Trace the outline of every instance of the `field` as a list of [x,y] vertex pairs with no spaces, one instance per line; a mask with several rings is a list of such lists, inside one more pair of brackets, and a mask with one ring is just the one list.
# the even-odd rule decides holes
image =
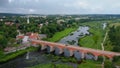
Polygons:
[[47,64],[41,64],[31,67],[27,67],[30,68],[74,68],[71,66],[69,66],[65,64],[54,64],[51,63]]
[[116,26],[120,26],[120,23],[111,23],[109,26],[109,27]]
[[64,30],[60,32],[55,33],[52,38],[47,39],[48,41],[55,42],[59,41],[60,39],[68,35],[72,32],[76,30],[77,28],[78,27],[75,27],[71,28],[67,28]]
[[106,30],[103,30],[102,27],[102,23],[100,22],[88,22],[81,25],[86,25],[90,27],[90,31],[89,29],[90,35],[88,36],[86,36],[81,39],[79,39],[79,45],[83,47],[85,47],[97,49],[101,49],[101,44],[103,40],[105,33]]
[[[36,65],[32,67],[27,67],[30,68],[74,68],[74,66],[71,66],[73,65],[69,63],[65,64],[67,63],[56,64],[52,63],[48,63],[50,64],[42,64]],[[101,68],[101,67],[100,63],[93,61],[89,60],[84,61],[82,64],[78,64],[77,67],[78,68]]]

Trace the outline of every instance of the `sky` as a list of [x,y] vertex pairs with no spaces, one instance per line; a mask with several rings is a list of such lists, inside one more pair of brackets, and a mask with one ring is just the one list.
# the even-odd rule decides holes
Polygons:
[[18,13],[22,14],[20,13],[25,14],[120,14],[120,0],[0,0],[0,13]]

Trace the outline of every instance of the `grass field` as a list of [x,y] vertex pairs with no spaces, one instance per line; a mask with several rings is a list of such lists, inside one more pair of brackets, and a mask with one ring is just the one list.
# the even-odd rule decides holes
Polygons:
[[78,68],[101,68],[101,64],[99,62],[88,60],[86,60],[86,61],[79,65],[78,64]]
[[[70,64],[62,64],[64,63],[60,64],[56,64],[51,63],[47,64],[41,64],[30,67],[27,68],[75,68]],[[93,61],[89,60],[84,61],[82,64],[78,64],[77,67],[78,68],[101,68],[101,64],[98,62]]]
[[89,33],[90,31],[91,35],[84,37],[83,38],[79,40],[79,44],[83,47],[85,47],[97,49],[101,49],[101,44],[103,40],[105,32],[102,28],[102,23],[100,22],[87,22],[89,23],[85,23],[82,25],[86,25],[90,27]]
[[78,29],[76,28],[78,27],[75,27],[71,28],[67,28],[64,30],[60,32],[55,33],[52,38],[47,39],[48,41],[55,42],[59,41],[60,39],[68,35],[72,32]]
[[50,63],[48,64],[41,64],[31,67],[27,67],[30,68],[74,68],[72,66],[65,64],[54,64]]
[[115,26],[120,26],[120,23],[112,23],[108,26],[110,27],[114,26],[117,27]]

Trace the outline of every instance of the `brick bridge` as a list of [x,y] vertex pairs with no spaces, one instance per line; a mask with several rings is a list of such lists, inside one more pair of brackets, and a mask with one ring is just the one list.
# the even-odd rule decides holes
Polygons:
[[55,50],[56,48],[59,49],[59,54],[61,54],[65,51],[63,50],[66,49],[69,51],[70,55],[68,56],[73,56],[74,55],[74,51],[77,51],[81,53],[81,58],[85,58],[85,54],[89,54],[89,53],[93,55],[95,58],[93,59],[97,60],[98,58],[98,56],[104,56],[110,59],[111,60],[112,60],[114,56],[120,56],[120,53],[112,52],[108,51],[104,51],[95,49],[88,48],[76,46],[63,44],[50,42],[39,40],[31,40],[29,41],[33,44],[40,44],[41,46],[41,50],[43,50],[47,48],[48,46],[50,48],[50,52],[56,51]]

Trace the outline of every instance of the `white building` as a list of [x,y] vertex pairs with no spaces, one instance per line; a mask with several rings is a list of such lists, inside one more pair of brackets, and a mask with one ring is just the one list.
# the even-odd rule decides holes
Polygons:
[[29,36],[24,36],[23,40],[22,38],[23,43],[24,43],[28,42]]

